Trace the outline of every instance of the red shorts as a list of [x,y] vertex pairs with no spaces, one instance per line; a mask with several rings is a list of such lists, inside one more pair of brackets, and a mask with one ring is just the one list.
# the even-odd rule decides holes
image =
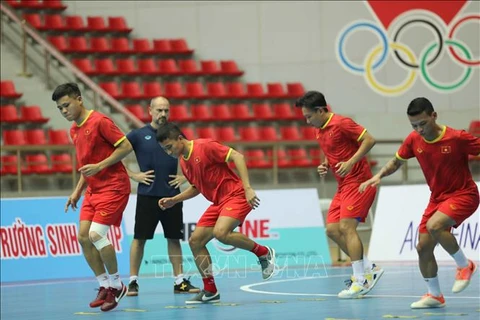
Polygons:
[[121,225],[123,214],[129,199],[129,194],[113,192],[105,192],[98,194],[93,194],[89,192],[86,192],[82,205],[80,215],[80,221],[90,221],[109,226],[113,225],[117,227]]
[[197,227],[214,227],[219,216],[226,216],[231,217],[240,221],[240,226],[243,222],[252,209],[246,199],[244,195],[229,198],[218,205],[212,205],[208,207],[197,223]]
[[356,219],[360,222],[364,222],[375,199],[377,188],[371,187],[367,188],[362,194],[358,191],[360,184],[352,183],[342,187],[335,195],[328,210],[327,219],[327,224],[332,223],[339,223],[341,219],[350,218]]
[[[465,220],[471,216],[477,209],[479,205],[479,194],[476,192],[471,194],[453,195],[448,199],[442,202],[436,202],[430,201],[422,217],[419,227],[419,233],[428,233],[426,226],[429,219],[438,211],[452,218],[457,223],[453,226],[456,228]],[[450,230],[451,228],[446,229]]]

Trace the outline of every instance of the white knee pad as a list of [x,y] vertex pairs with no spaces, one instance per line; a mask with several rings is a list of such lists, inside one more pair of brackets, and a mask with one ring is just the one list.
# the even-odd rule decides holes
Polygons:
[[[95,222],[92,222],[92,223],[89,230],[89,236],[93,231],[102,237],[98,240],[94,242],[92,241],[94,246],[100,251],[103,248],[111,244],[112,243],[108,240],[107,235],[110,228],[110,226],[99,224]],[[91,235],[90,238],[91,240]]]

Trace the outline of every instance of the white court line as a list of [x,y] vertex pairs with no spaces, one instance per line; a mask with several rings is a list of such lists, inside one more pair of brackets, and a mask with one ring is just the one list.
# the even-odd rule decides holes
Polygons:
[[[287,279],[277,280],[265,282],[260,282],[242,286],[239,288],[243,291],[252,293],[263,294],[275,295],[292,296],[310,296],[333,297],[338,297],[338,294],[305,293],[293,293],[287,292],[267,291],[251,289],[253,287],[264,285],[277,283],[281,283],[293,281],[306,280],[331,278],[350,277],[352,274],[343,274],[339,275],[335,275],[322,277],[310,277]],[[420,298],[423,296],[409,295],[374,295],[369,294],[365,297],[386,298]],[[450,296],[445,296],[444,299],[476,299],[480,300],[480,297]],[[389,271],[388,274],[400,274],[411,273],[411,271]]]

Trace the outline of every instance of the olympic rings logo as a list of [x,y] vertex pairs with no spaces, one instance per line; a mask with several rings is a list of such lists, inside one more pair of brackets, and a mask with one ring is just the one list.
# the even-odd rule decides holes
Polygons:
[[[420,75],[424,82],[434,89],[444,92],[451,92],[465,85],[472,76],[472,68],[480,66],[480,60],[474,58],[470,49],[463,42],[454,39],[455,34],[464,24],[476,21],[480,23],[480,15],[469,15],[460,19],[449,28],[443,35],[440,28],[430,21],[422,18],[416,18],[406,21],[397,28],[393,34],[393,39],[390,41],[386,33],[377,25],[371,22],[356,22],[346,27],[340,34],[337,41],[338,57],[341,63],[346,70],[355,74],[360,74],[364,76],[366,82],[376,91],[385,95],[400,95],[412,87]],[[358,30],[368,30],[374,32],[378,37],[380,44],[369,51],[362,66],[352,62],[346,57],[345,49],[348,37]],[[414,24],[421,24],[433,30],[437,41],[427,45],[418,59],[409,47],[399,42],[399,37],[405,28]],[[464,67],[463,75],[449,83],[443,83],[433,78],[427,68],[433,65],[441,56],[445,48],[453,61]],[[375,72],[381,68],[386,62],[391,53],[396,60],[408,73],[405,79],[400,83],[393,86],[381,84],[375,76]]]

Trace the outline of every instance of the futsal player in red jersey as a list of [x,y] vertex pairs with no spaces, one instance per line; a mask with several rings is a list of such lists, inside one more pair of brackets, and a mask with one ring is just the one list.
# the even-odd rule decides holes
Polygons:
[[330,168],[334,173],[338,184],[337,191],[328,210],[326,223],[327,235],[351,258],[353,271],[353,278],[347,282],[347,288],[339,293],[337,297],[347,299],[360,297],[366,294],[374,287],[384,271],[379,267],[372,263],[364,256],[363,245],[356,229],[360,222],[364,222],[376,196],[376,190],[372,188],[362,195],[357,191],[361,183],[372,176],[370,168],[365,156],[375,143],[374,138],[368,133],[366,129],[356,123],[352,119],[335,114],[328,110],[326,99],[322,93],[315,91],[310,91],[296,101],[296,107],[300,107],[308,125],[317,128],[316,137],[327,159],[318,168],[318,173],[323,177]]
[[[191,186],[181,193],[173,197],[159,199],[160,209],[167,209],[179,202],[190,199],[201,193],[212,204],[203,214],[197,223],[196,228],[190,238],[189,243],[198,269],[203,279],[204,289],[192,299],[186,301],[187,304],[211,303],[220,301],[220,295],[214,281],[211,258],[206,246],[209,241],[215,238],[222,243],[253,252],[258,257],[262,270],[263,279],[268,280],[273,276],[275,259],[275,249],[260,245],[241,233],[232,231],[238,226],[242,224],[251,210],[259,206],[260,202],[250,184],[244,156],[240,153],[229,147],[210,139],[187,140],[178,127],[172,123],[166,123],[157,130],[157,140],[168,154],[179,159],[182,170]],[[239,177],[228,166],[228,161],[233,161],[238,171]]]
[[437,274],[438,268],[434,253],[435,245],[440,244],[453,258],[458,266],[452,292],[458,293],[464,290],[468,285],[478,266],[472,261],[466,258],[457,241],[450,231],[452,227],[456,228],[476,211],[479,205],[479,191],[472,177],[468,163],[468,155],[480,155],[480,138],[471,135],[463,130],[458,130],[436,123],[437,115],[431,103],[428,99],[421,97],[411,101],[406,111],[413,130],[407,137],[392,160],[387,163],[375,176],[360,185],[360,192],[367,192],[380,183],[381,178],[392,174],[396,171],[409,159],[415,157],[419,163],[431,192],[430,201],[424,212],[420,223],[417,250],[419,257],[419,266],[428,288],[428,293],[419,300],[411,304],[411,309],[445,307],[445,300],[441,292]]
[[96,111],[88,110],[84,107],[80,90],[76,83],[66,83],[57,87],[52,94],[52,100],[56,102],[59,111],[69,121],[74,121],[70,130],[71,137],[75,146],[77,161],[79,165],[80,177],[78,184],[66,203],[65,213],[70,205],[75,211],[79,199],[86,187],[85,197],[80,212],[80,224],[78,238],[81,245],[85,259],[99,281],[99,290],[97,296],[90,304],[91,308],[100,307],[102,311],[109,311],[116,307],[119,301],[127,292],[126,286],[122,283],[118,270],[115,250],[108,239],[107,234],[111,225],[120,226],[123,213],[128,201],[130,192],[130,182],[126,170],[120,160],[132,151],[132,146],[126,137],[114,123],[111,119]]

